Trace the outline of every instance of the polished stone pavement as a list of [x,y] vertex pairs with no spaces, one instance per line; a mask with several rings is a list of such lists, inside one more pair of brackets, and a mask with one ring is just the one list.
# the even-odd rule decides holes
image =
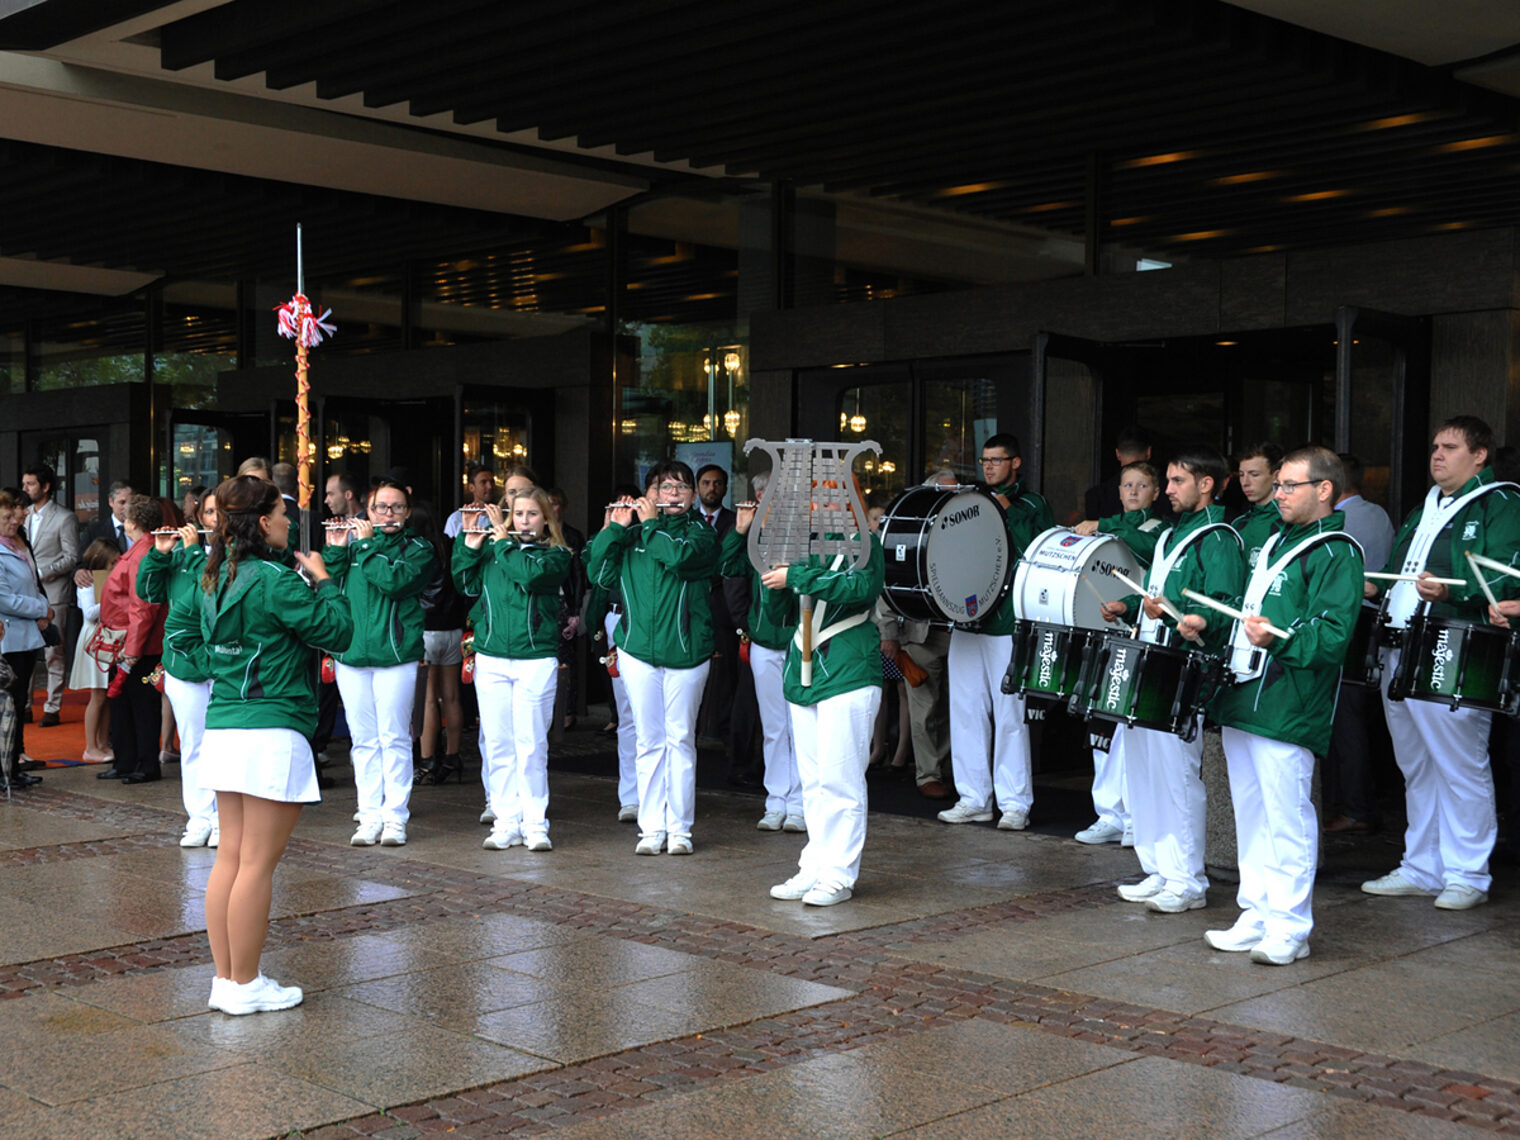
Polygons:
[[127,789],[75,769],[48,771],[44,787],[0,806],[0,1087],[0,1120],[11,1137],[496,1136],[553,1132],[571,1137],[834,1136],[992,1137],[1139,1133],[1207,1137],[1462,1137],[1482,1127],[1520,1132],[1520,896],[1502,875],[1491,905],[1460,914],[1436,912],[1427,899],[1368,899],[1355,884],[1397,859],[1391,836],[1332,843],[1316,894],[1317,928],[1310,959],[1278,970],[1209,949],[1201,932],[1234,920],[1230,887],[1216,885],[1208,909],[1166,917],[1115,900],[1111,884],[1134,877],[1133,855],[1114,847],[1086,848],[1052,832],[1011,833],[873,813],[861,883],[853,902],[821,911],[769,899],[767,888],[790,875],[803,837],[756,832],[757,800],[747,795],[701,792],[693,858],[635,858],[633,827],[618,824],[611,781],[567,772],[552,775],[553,853],[482,851],[479,783],[416,790],[407,847],[350,849],[352,794],[340,788],[305,814],[276,884],[266,972],[307,989],[298,1010],[236,1019],[205,1009],[211,971],[203,933],[202,896],[214,851],[179,849],[178,780]]

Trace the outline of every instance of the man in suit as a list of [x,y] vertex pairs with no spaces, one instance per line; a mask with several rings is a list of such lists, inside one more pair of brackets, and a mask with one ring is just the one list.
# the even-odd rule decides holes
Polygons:
[[[1084,495],[1084,519],[1095,520],[1122,513],[1122,506],[1119,500],[1117,479],[1110,475],[1086,491]],[[1115,444],[1115,455],[1119,471],[1132,463],[1151,460],[1152,448],[1150,437],[1137,425],[1131,425],[1121,430]]]
[[126,504],[134,492],[130,483],[117,481],[110,484],[107,501],[109,512],[85,527],[79,536],[77,547],[82,553],[95,540],[104,538],[116,545],[123,555],[131,545],[124,530]]
[[[737,626],[725,588],[725,579],[715,577],[709,590],[715,645],[714,660],[707,679],[700,722],[704,735],[729,743],[732,707],[739,682],[738,637]],[[698,469],[696,511],[721,537],[735,525],[735,513],[722,505],[728,489],[727,471],[715,464],[708,464]],[[730,778],[742,784],[758,783],[751,754],[731,756]]]
[[[74,602],[73,574],[79,555],[77,524],[72,514],[54,501],[56,475],[50,467],[39,463],[23,471],[22,490],[30,501],[25,524],[38,575],[53,611],[53,623],[61,631],[67,631],[69,614]],[[45,655],[48,676],[47,693],[41,727],[59,725],[61,702],[67,670],[68,644],[61,640],[59,645],[47,647]]]

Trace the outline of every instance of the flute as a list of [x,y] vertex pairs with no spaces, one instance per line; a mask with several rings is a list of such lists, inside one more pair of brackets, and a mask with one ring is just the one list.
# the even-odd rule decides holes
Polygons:
[[[181,528],[167,527],[161,527],[148,532],[154,536],[177,535],[181,533]],[[203,534],[210,534],[215,533],[214,528],[198,528],[196,533]]]
[[755,500],[748,500],[742,502],[736,503],[734,509],[736,510],[747,509],[751,510],[758,509],[759,502]]
[[[614,502],[606,505],[605,510],[628,509],[637,510],[638,504],[634,500],[624,502]],[[657,511],[678,510],[685,509],[679,504],[657,502],[650,504]]]

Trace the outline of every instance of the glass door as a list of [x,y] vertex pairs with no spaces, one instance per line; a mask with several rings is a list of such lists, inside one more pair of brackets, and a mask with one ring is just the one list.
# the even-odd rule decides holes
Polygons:
[[1428,320],[1344,305],[1336,312],[1335,450],[1355,453],[1365,466],[1364,497],[1384,506],[1396,521],[1426,494],[1430,389],[1430,328]]

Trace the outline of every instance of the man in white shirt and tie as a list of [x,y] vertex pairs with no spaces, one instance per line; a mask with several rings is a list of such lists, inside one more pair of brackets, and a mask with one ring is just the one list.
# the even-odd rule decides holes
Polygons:
[[[23,471],[22,489],[31,502],[25,524],[37,571],[53,613],[53,624],[61,631],[67,631],[69,611],[74,601],[73,573],[79,556],[78,529],[73,515],[54,501],[56,475],[49,466],[38,463]],[[40,726],[49,727],[60,723],[60,710],[66,675],[67,640],[46,648],[45,656],[48,678],[47,695]]]
[[123,554],[131,546],[124,532],[125,508],[134,491],[131,485],[123,481],[110,483],[107,501],[110,513],[85,527],[78,540],[78,547],[82,552],[95,540],[103,538],[114,543]]

